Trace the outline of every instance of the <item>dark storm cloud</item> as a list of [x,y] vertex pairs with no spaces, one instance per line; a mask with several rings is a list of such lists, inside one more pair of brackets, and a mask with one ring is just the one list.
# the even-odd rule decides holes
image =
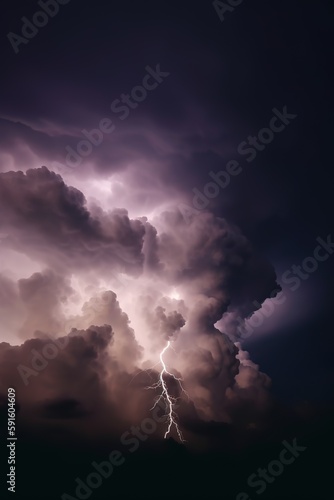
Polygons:
[[10,227],[16,228],[7,239],[5,244],[19,250],[23,247],[25,252],[37,255],[44,261],[51,262],[59,269],[65,265],[67,269],[84,267],[88,262],[95,267],[108,264],[118,266],[126,265],[127,271],[137,271],[141,268],[143,259],[142,252],[143,239],[145,230],[141,222],[130,220],[125,209],[107,213],[97,208],[95,214],[90,213],[86,207],[84,195],[77,189],[66,186],[61,177],[50,171],[45,167],[33,170],[28,170],[26,174],[19,172],[11,172],[0,174],[0,205],[1,211],[0,222],[1,228],[5,231]]
[[[140,345],[141,334],[149,341],[148,356],[158,356],[167,339],[175,338],[181,354],[175,361],[177,371],[181,374],[200,418],[231,421],[235,405],[243,407],[252,396],[260,412],[266,410],[267,380],[255,366],[237,358],[238,349],[232,346],[227,336],[214,325],[230,307],[245,318],[255,295],[263,301],[276,285],[274,268],[261,258],[256,257],[250,244],[237,228],[207,212],[194,214],[186,220],[178,209],[165,211],[148,222],[146,218],[130,220],[125,209],[106,211],[96,203],[88,210],[83,192],[65,184],[61,177],[43,167],[33,171],[0,173],[1,214],[0,219],[3,230],[9,232],[3,244],[47,263],[50,269],[20,280],[16,285],[5,280],[2,286],[12,288],[12,307],[23,307],[24,314],[18,332],[21,337],[39,337],[33,341],[26,341],[19,350],[8,349],[12,353],[29,351],[35,341],[40,350],[54,336],[62,336],[73,328],[68,348],[79,365],[88,356],[88,366],[95,366],[97,356],[95,347],[102,349],[98,365],[101,377],[96,394],[107,384],[113,400],[124,415],[140,414],[151,396],[141,397],[141,389],[129,384],[129,374],[134,373],[145,351]],[[132,280],[129,286],[119,290],[122,301],[132,297],[133,307],[142,323],[137,323],[131,306],[123,311],[115,293],[110,290],[98,294],[92,285],[94,280],[121,272],[128,274]],[[43,389],[42,399],[48,398],[48,391],[44,392],[44,379],[64,377],[69,369],[65,361],[69,357],[67,348],[35,380]],[[64,307],[70,304],[76,293],[70,280],[71,276],[83,279],[85,301],[79,314],[66,315]],[[173,288],[179,289],[182,301],[168,296]],[[136,403],[126,400],[129,394],[137,395]],[[112,336],[111,353],[105,350]],[[87,341],[95,346],[82,346]],[[134,321],[132,327],[127,311]],[[73,398],[80,403],[77,394]]]
[[[284,38],[269,6],[265,4],[248,19],[252,7],[245,6],[222,27],[212,6],[186,3],[166,12],[152,3],[152,16],[141,16],[141,7],[106,7],[99,1],[92,17],[79,14],[74,4],[57,20],[59,33],[52,25],[27,46],[24,57],[11,63],[14,70],[5,80],[5,91],[0,98],[2,106],[1,170],[17,170],[27,157],[26,166],[45,164],[52,169],[52,161],[63,162],[67,144],[74,148],[82,138],[82,129],[95,129],[103,117],[114,119],[117,127],[70,175],[86,184],[120,172],[125,180],[123,188],[132,200],[139,194],[134,205],[140,208],[147,197],[152,209],[177,194],[191,200],[193,186],[201,190],[208,179],[208,172],[221,170],[234,157],[238,144],[265,125],[272,107],[286,102],[298,114],[300,108],[309,109],[309,95],[318,95],[326,103],[326,96],[303,87],[311,82],[309,64],[297,76],[296,54],[301,55],[302,40],[306,41],[308,58],[315,59],[311,41],[299,22],[299,10],[291,7]],[[43,271],[20,284],[3,277],[2,284],[7,324],[13,329],[19,327],[12,317],[23,309],[26,315],[22,335],[33,335],[38,326],[34,318],[40,317],[40,329],[53,333],[62,328],[61,296],[71,299],[71,292],[62,276],[91,270],[90,278],[120,271],[137,276],[143,271],[158,282],[142,308],[152,305],[152,314],[160,313],[159,332],[182,324],[170,315],[181,315],[186,323],[182,326],[186,379],[195,381],[198,405],[220,418],[226,409],[226,392],[239,376],[232,400],[237,402],[240,394],[262,394],[256,387],[266,388],[267,380],[245,358],[238,360],[227,339],[213,326],[225,311],[246,317],[252,312],[254,300],[263,302],[277,285],[273,266],[257,256],[244,236],[230,224],[209,214],[201,214],[186,225],[178,212],[164,214],[156,223],[143,219],[131,220],[123,208],[109,212],[99,202],[89,208],[81,191],[69,186],[59,177],[44,168],[26,173],[13,172],[2,174],[0,181],[0,217],[3,249],[12,248],[25,252],[53,270],[54,276]],[[299,180],[295,175],[289,183],[291,166],[296,163],[295,172],[303,173],[311,161],[305,143],[313,144],[312,134],[316,134],[312,115],[302,117],[305,125],[303,140],[296,140],[296,129],[290,128],[286,135],[271,145],[250,169],[244,171],[208,208],[239,224],[256,240],[257,248],[273,249],[280,241],[284,226],[294,241],[297,223],[288,222],[288,213],[293,214],[301,193],[309,191],[297,188]],[[110,312],[127,342],[119,343],[119,356],[129,342],[129,362],[137,351],[136,333],[118,309],[116,297],[109,291],[105,297],[93,291],[76,320],[84,330],[90,317],[92,324],[112,324]],[[163,71],[171,72],[167,80],[122,122],[110,109],[111,102],[140,82],[145,66],[159,62]],[[165,285],[167,295],[172,287],[180,287],[187,303],[176,310],[165,296],[159,305],[154,302],[160,285]],[[282,23],[286,17],[284,7],[274,13]],[[192,348],[190,330],[197,339]],[[92,13],[92,6],[85,6],[85,13]],[[295,81],[292,91],[286,84]],[[263,67],[270,67],[265,77]],[[324,70],[317,64],[318,74]],[[127,37],[130,25],[132,38]]]
[[255,307],[251,302],[256,296],[260,302],[267,298],[274,288],[279,288],[276,282],[276,275],[273,265],[257,255],[248,240],[244,237],[239,229],[222,218],[217,218],[207,212],[193,214],[185,219],[180,211],[162,213],[161,219],[163,228],[158,237],[158,253],[167,276],[171,275],[176,283],[180,281],[188,286],[190,293],[200,292],[217,300],[218,310],[211,309],[211,321],[218,320],[222,312],[221,308],[230,305],[241,309],[245,316]]
[[[12,0],[1,13],[2,91],[0,95],[0,333],[0,387],[0,420],[7,429],[7,387],[16,387],[18,446],[17,486],[25,497],[59,499],[65,491],[76,497],[76,478],[97,477],[91,463],[105,460],[112,449],[121,449],[120,435],[148,419],[159,391],[146,389],[159,380],[159,356],[169,340],[173,343],[163,356],[169,371],[181,379],[189,399],[169,375],[165,379],[171,393],[180,399],[176,414],[187,441],[184,447],[164,438],[165,425],[141,444],[141,449],[96,490],[91,497],[151,498],[162,491],[166,497],[210,498],[218,491],[234,499],[241,479],[249,476],[254,463],[269,463],[263,456],[275,451],[272,443],[297,430],[312,443],[313,455],[319,463],[319,482],[311,489],[315,467],[299,461],[295,479],[301,496],[326,497],[322,443],[328,438],[331,419],[323,412],[311,428],[284,409],[274,408],[272,394],[281,398],[330,400],[332,308],[329,262],[306,282],[313,295],[302,292],[297,300],[278,312],[265,324],[267,336],[251,343],[233,344],[238,327],[279,288],[275,272],[302,261],[316,236],[331,233],[332,193],[330,147],[332,136],[330,106],[333,96],[330,74],[332,22],[329,3],[278,1],[243,2],[221,23],[211,2],[139,2],[71,1],[15,55],[6,35],[9,31],[20,33],[22,16],[32,19],[39,1]],[[237,147],[268,125],[274,107],[281,110],[285,106],[299,117],[249,164]],[[146,67],[159,64],[170,76],[133,109],[123,121],[110,104],[142,83]],[[239,160],[243,172],[211,198],[205,211],[185,215],[179,205],[192,205],[194,187],[203,193],[212,175],[224,170],[229,160]],[[74,166],[65,165],[68,146],[76,153],[80,142],[96,131],[104,117],[112,120],[116,128]],[[278,480],[267,492],[283,498],[292,486]],[[318,316],[328,307],[327,321],[301,322],[316,312]],[[210,456],[192,455],[191,449],[218,451]],[[30,379],[26,386],[17,368],[23,366]],[[316,345],[327,346],[320,356],[313,355]]]
[[[69,139],[66,135],[65,129],[62,134],[62,132],[54,133],[44,125],[40,126],[40,129],[35,128],[31,125],[25,124],[17,121],[6,119],[0,119],[0,129],[1,133],[0,146],[2,153],[8,155],[19,164],[33,163],[38,157],[39,161],[50,159],[61,161],[63,159],[61,153]],[[0,166],[2,171],[8,170],[8,157],[4,156]]]
[[[63,420],[66,424],[66,419],[77,420],[88,419],[87,425],[92,425],[92,421],[99,421],[105,428],[116,429],[119,424],[119,417],[128,418],[131,414],[126,406],[130,406],[131,394],[135,394],[139,383],[130,385],[131,379],[130,372],[125,369],[120,355],[114,356],[113,349],[116,335],[109,324],[102,326],[92,326],[86,330],[73,330],[69,338],[59,338],[59,345],[67,339],[66,346],[58,349],[57,356],[46,362],[45,347],[50,344],[50,339],[37,338],[28,340],[20,346],[13,347],[6,343],[0,344],[1,373],[0,392],[5,393],[8,387],[15,387],[22,406],[23,421],[35,423],[38,419],[43,426],[46,419]],[[141,409],[139,396],[137,411],[141,412],[146,405],[145,401],[147,392],[143,391],[143,405]],[[133,352],[132,366],[135,366],[136,356]],[[29,383],[25,385],[23,379]],[[135,419],[135,412],[131,418]]]
[[[258,295],[262,301],[277,285],[273,266],[257,256],[250,244],[238,229],[223,219],[214,217],[211,213],[194,214],[186,220],[179,210],[170,210],[163,213],[153,221],[158,229],[157,242],[157,254],[161,268],[156,275],[162,277],[165,282],[172,284],[185,300],[185,306],[175,298],[178,309],[177,317],[185,319],[178,326],[183,326],[176,343],[181,354],[176,359],[176,366],[181,373],[191,398],[201,418],[232,421],[236,406],[245,409],[252,397],[258,414],[265,413],[270,405],[270,398],[268,393],[269,379],[247,357],[239,347],[239,354],[223,330],[219,331],[214,324],[229,310],[237,310],[242,317],[246,317],[249,312],[254,310],[253,297]],[[146,316],[154,331],[165,330],[169,323],[168,319],[176,319],[173,309],[173,301],[165,301],[164,307],[159,306],[153,309],[155,303],[153,297],[142,298]],[[249,412],[244,412],[245,421],[250,418]],[[158,337],[152,337],[154,342],[159,345]],[[240,289],[240,296],[236,293],[236,289]],[[165,311],[165,307],[169,314],[169,318]]]
[[[168,36],[169,29],[161,12],[152,4],[152,10],[158,17],[155,24],[144,18],[140,30],[136,23],[132,26],[136,43],[130,46],[126,32],[119,28],[126,25],[139,14],[136,7],[130,14],[120,6],[113,6],[109,9],[102,2],[99,9],[106,14],[99,20],[102,31],[108,18],[108,32],[112,43],[106,44],[104,37],[92,35],[92,26],[74,22],[80,33],[73,39],[72,31],[67,24],[74,14],[74,7],[67,8],[66,17],[59,16],[58,23],[65,23],[62,30],[61,44],[55,47],[51,31],[44,30],[46,45],[50,44],[57,53],[52,61],[44,57],[43,44],[36,44],[32,53],[32,43],[24,58],[16,61],[24,66],[29,62],[30,70],[25,72],[25,85],[23,90],[14,72],[8,78],[7,97],[2,103],[2,117],[6,132],[2,142],[2,150],[7,154],[2,157],[2,169],[6,170],[9,158],[13,160],[13,168],[23,168],[23,154],[29,155],[29,166],[40,166],[36,163],[37,157],[51,169],[53,160],[64,164],[67,144],[76,149],[77,142],[83,139],[82,130],[96,128],[103,117],[111,118],[116,124],[116,131],[105,137],[101,145],[94,148],[91,156],[82,162],[81,167],[87,162],[93,163],[96,175],[102,176],[116,171],[131,162],[146,160],[153,164],[150,170],[160,177],[158,170],[162,170],[162,181],[171,185],[175,182],[174,167],[180,172],[179,184],[184,188],[190,177],[198,176],[200,165],[196,166],[189,161],[193,148],[200,151],[216,147],[221,149],[221,131],[208,106],[204,104],[193,106],[201,93],[210,102],[213,94],[219,95],[222,74],[219,64],[219,56],[210,50],[210,43],[196,42],[188,36],[193,31],[190,24],[183,22],[199,8],[192,5],[190,10],[178,7],[180,22],[173,25],[173,37]],[[140,83],[147,65],[155,66],[159,61],[162,71],[170,72],[168,79],[143,102],[123,123],[110,108],[111,103]],[[67,44],[75,43],[75,52],[60,49]],[[124,64],[124,60],[132,54],[132,65]],[[206,8],[205,15],[210,20],[214,14]],[[156,140],[160,137],[165,137],[165,147]],[[150,37],[155,37],[156,43],[150,43]],[[40,66],[42,60],[45,71],[41,71]],[[16,149],[10,147],[15,139]],[[164,43],[167,35],[170,43]],[[183,56],[178,52],[181,46]],[[93,65],[94,71],[87,70]]]
[[[43,400],[48,399],[48,395],[57,394],[57,397],[72,393],[80,396],[88,401],[101,397],[102,389],[101,383],[105,376],[104,360],[107,355],[106,348],[112,341],[112,331],[110,326],[92,327],[85,331],[77,331],[75,336],[71,336],[65,350],[59,352],[58,356],[49,363],[43,363],[41,354],[44,346],[48,343],[48,339],[37,338],[28,340],[21,345],[13,347],[5,343],[1,343],[1,382],[2,388],[15,386],[19,391],[23,383],[18,367],[24,371],[23,366],[28,370],[23,373],[32,380],[22,392],[22,402],[27,405],[34,404],[40,404]],[[54,390],[50,391],[47,380],[54,380]],[[35,353],[36,363],[33,362]],[[85,386],[81,385],[85,380]]]
[[119,438],[131,424],[137,424],[148,417],[157,391],[148,391],[146,387],[159,378],[156,370],[142,371],[135,365],[141,350],[132,351],[132,363],[130,368],[130,353],[125,354],[117,350],[117,337],[121,337],[122,333],[117,326],[117,317],[115,331],[110,325],[92,326],[85,330],[73,330],[68,337],[60,337],[55,345],[66,345],[58,348],[57,356],[50,357],[44,356],[51,339],[37,338],[28,340],[20,346],[11,346],[7,343],[0,343],[0,405],[8,387],[15,387],[17,400],[20,408],[20,422],[25,430],[32,431],[37,425],[41,437],[51,429],[57,429],[60,439],[69,433],[80,436],[80,440],[107,436]]

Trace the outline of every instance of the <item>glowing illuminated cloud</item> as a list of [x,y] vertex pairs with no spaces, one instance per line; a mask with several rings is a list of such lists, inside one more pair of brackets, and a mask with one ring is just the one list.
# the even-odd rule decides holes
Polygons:
[[[2,241],[1,252],[7,267],[2,271],[2,290],[11,291],[10,305],[2,312],[8,338],[25,340],[45,333],[59,337],[75,328],[80,333],[94,325],[102,335],[104,325],[112,325],[112,338],[109,350],[110,361],[103,359],[110,389],[108,395],[128,418],[140,417],[148,392],[133,385],[126,390],[138,392],[136,398],[124,399],[123,379],[160,363],[161,372],[155,367],[155,394],[149,397],[165,398],[169,419],[166,437],[174,429],[181,440],[182,414],[190,410],[203,420],[231,421],[237,409],[248,405],[250,400],[259,413],[266,408],[268,378],[243,354],[232,348],[228,337],[215,327],[225,311],[235,312],[245,317],[250,313],[255,291],[264,300],[275,286],[275,274],[271,266],[254,255],[249,243],[235,227],[209,213],[188,214],[185,219],[169,191],[155,185],[153,200],[147,200],[148,211],[143,218],[140,202],[144,189],[139,189],[122,173],[112,179],[98,180],[76,177],[73,190],[56,174],[44,168],[28,171],[26,175],[18,172],[0,174],[0,220],[3,234],[10,235]],[[179,424],[172,404],[179,396],[183,402]],[[177,385],[172,396],[168,386],[174,381]],[[123,207],[129,205],[133,214],[131,218]],[[36,383],[43,383],[42,375]]]

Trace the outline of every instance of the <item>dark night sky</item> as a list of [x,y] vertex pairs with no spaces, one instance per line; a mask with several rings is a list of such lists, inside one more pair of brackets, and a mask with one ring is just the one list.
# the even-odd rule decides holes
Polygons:
[[[250,357],[271,380],[272,413],[262,435],[251,439],[246,431],[228,431],[213,409],[208,428],[194,418],[194,439],[198,444],[204,434],[211,444],[202,455],[171,441],[149,445],[121,473],[113,496],[112,489],[92,494],[92,498],[153,498],[148,480],[135,491],[121,489],[124,481],[140,482],[148,465],[159,489],[164,476],[155,468],[153,456],[159,456],[162,469],[174,471],[188,462],[187,472],[178,479],[180,485],[175,498],[236,498],[244,480],[258,464],[269,462],[284,436],[296,437],[297,428],[308,443],[310,456],[296,466],[294,477],[286,475],[261,498],[326,499],[326,480],[317,488],[328,467],[327,462],[315,470],[316,459],[324,453],[320,440],[326,438],[332,413],[334,382],[332,326],[334,255],[328,258],[293,291],[281,276],[313,253],[319,237],[325,239],[333,232],[332,138],[334,133],[332,106],[332,21],[329,1],[245,0],[221,21],[211,1],[112,2],[70,0],[42,29],[15,53],[6,33],[21,34],[23,15],[30,19],[39,8],[36,1],[11,1],[3,5],[0,23],[2,66],[0,101],[0,177],[7,172],[45,167],[61,175],[66,186],[73,186],[89,197],[106,201],[105,209],[125,207],[132,217],[156,214],[157,207],[180,202],[192,205],[194,187],[203,193],[211,171],[224,170],[229,160],[237,160],[243,169],[204,209],[238,227],[250,243],[254,260],[231,277],[225,269],[220,287],[215,285],[206,295],[212,300],[230,292],[231,304],[221,302],[221,312],[248,316],[250,301],[264,302],[277,281],[287,299],[271,317],[241,344]],[[43,175],[36,173],[22,196],[23,181],[13,175],[0,180],[0,234],[12,235],[7,246],[60,274],[50,279],[50,301],[44,303],[51,312],[53,298],[70,293],[60,261],[69,262],[68,274],[77,273],[95,287],[94,277],[119,261],[103,251],[89,260],[72,239],[66,246],[61,227],[70,233],[80,229],[87,249],[96,236],[97,227],[89,223],[79,195],[65,193],[47,173],[49,192],[37,191]],[[201,273],[210,264],[205,252],[192,255],[193,233],[183,233],[189,248],[186,263],[178,253],[173,262],[173,248],[167,236],[156,243],[153,229],[147,246],[152,246],[148,265],[152,271],[156,259],[176,267],[167,284],[182,285],[188,301],[201,279],[204,284],[200,291],[209,290],[209,279]],[[148,65],[154,69],[158,63],[170,75],[122,120],[110,109],[111,102],[141,83]],[[269,125],[274,109],[284,110],[297,116],[250,162],[238,150],[240,143]],[[95,129],[102,118],[111,118],[117,128],[74,169],[65,165],[66,145],[75,149],[84,129]],[[139,276],[140,258],[138,249],[141,227],[130,222],[119,237],[128,261],[129,275]],[[78,475],[96,455],[92,441],[87,448],[87,460],[81,456],[80,431],[78,439],[59,445],[58,457],[67,449]],[[39,324],[30,319],[12,339],[7,331],[1,329],[0,343],[19,344],[35,337],[23,329]],[[15,280],[26,279],[20,286],[20,295],[33,293],[28,277],[39,268],[32,266],[30,272],[15,275]],[[0,273],[17,266],[10,253],[3,253]],[[121,182],[114,189],[114,201],[108,205],[106,182],[112,178]],[[117,423],[111,432],[110,443],[117,442],[122,413],[115,410]],[[53,477],[51,470],[59,460],[48,458],[43,466],[45,478]],[[210,221],[195,231],[203,231],[202,248],[211,237]],[[0,279],[0,295],[6,309],[12,311],[5,286]],[[110,230],[111,225],[96,207],[89,210]],[[234,240],[242,259],[249,253],[237,235]],[[35,491],[36,498],[61,498],[45,494],[44,481]],[[73,474],[64,475],[62,491],[70,491]],[[30,456],[30,432],[22,436],[25,453]],[[71,256],[51,251],[59,242],[59,248],[71,248]],[[228,471],[225,490],[219,459]],[[4,368],[0,396],[9,384]],[[211,449],[213,432],[219,434],[217,449]],[[25,469],[21,482],[33,477],[31,469]],[[166,229],[169,222],[163,219],[153,227]],[[236,450],[241,442],[244,451],[238,463]],[[63,209],[64,227],[54,215]],[[109,437],[104,445],[95,444],[102,458]],[[103,250],[110,242],[104,233],[101,243]],[[29,411],[21,424],[29,430]],[[40,215],[31,214],[33,198]],[[44,321],[43,328],[52,317],[39,312]],[[244,410],[233,408],[236,421]],[[26,498],[33,498],[34,488],[30,486]],[[193,417],[184,413],[190,429]],[[304,479],[314,475],[314,486]],[[84,322],[78,326],[79,331],[89,328]],[[104,408],[103,394],[96,404]],[[235,443],[225,452],[229,438]],[[299,427],[300,415],[308,421]],[[35,397],[27,393],[28,405]],[[135,342],[128,349],[138,352]],[[192,481],[201,475],[197,487]]]

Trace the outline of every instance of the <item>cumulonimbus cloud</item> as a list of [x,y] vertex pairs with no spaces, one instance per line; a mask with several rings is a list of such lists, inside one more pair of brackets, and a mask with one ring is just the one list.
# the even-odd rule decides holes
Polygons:
[[5,299],[5,322],[13,337],[17,335],[24,343],[14,346],[9,342],[1,344],[1,393],[9,386],[22,384],[17,367],[21,365],[30,366],[32,349],[40,351],[50,338],[62,338],[70,335],[69,345],[32,380],[22,396],[21,405],[31,410],[35,404],[41,419],[53,418],[64,419],[67,411],[73,419],[95,414],[95,409],[103,407],[104,415],[116,414],[129,420],[138,418],[148,409],[154,395],[144,390],[147,369],[153,378],[157,376],[156,364],[159,360],[159,353],[168,340],[172,340],[174,349],[165,357],[171,369],[181,376],[190,399],[183,404],[198,420],[227,422],[240,421],[247,423],[269,407],[268,390],[270,381],[249,358],[240,345],[234,346],[225,333],[215,326],[227,311],[237,311],[244,319],[252,312],[254,298],[263,302],[277,285],[273,266],[255,254],[249,242],[236,227],[208,212],[195,213],[185,219],[179,209],[158,210],[153,217],[130,218],[125,208],[110,209],[95,203],[89,206],[82,192],[66,184],[59,175],[43,167],[22,172],[13,171],[0,174],[0,228],[5,237],[2,241],[1,251],[22,254],[41,267],[24,278],[3,272],[0,278],[0,293]]

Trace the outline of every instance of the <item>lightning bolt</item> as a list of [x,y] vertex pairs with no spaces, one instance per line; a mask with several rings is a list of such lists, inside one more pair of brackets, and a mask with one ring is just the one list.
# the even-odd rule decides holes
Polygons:
[[175,408],[176,402],[181,398],[175,398],[169,394],[167,385],[164,377],[167,375],[173,378],[178,384],[182,392],[189,398],[189,396],[183,387],[181,379],[177,377],[173,374],[168,371],[163,357],[165,353],[169,348],[173,348],[170,341],[168,341],[167,344],[161,352],[160,355],[160,361],[162,368],[161,373],[160,371],[159,381],[146,389],[156,389],[160,388],[161,392],[160,396],[156,399],[155,403],[151,409],[151,412],[161,400],[165,402],[166,408],[166,416],[168,419],[168,426],[164,436],[165,440],[171,432],[172,427],[174,426],[181,442],[185,442],[185,440],[177,422],[177,415],[174,408]]

